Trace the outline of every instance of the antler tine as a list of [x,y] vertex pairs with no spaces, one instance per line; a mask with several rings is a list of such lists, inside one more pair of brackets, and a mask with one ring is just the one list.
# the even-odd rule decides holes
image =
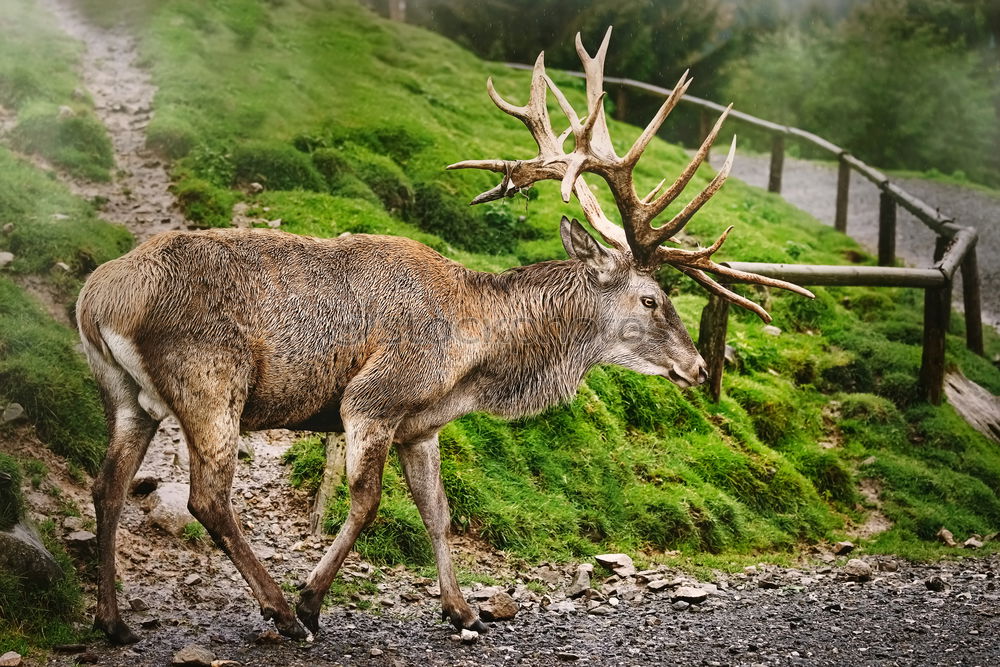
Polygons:
[[578,31],[575,37],[576,50],[583,66],[586,79],[588,110],[588,115],[598,114],[594,118],[591,142],[598,150],[602,158],[611,158],[617,160],[617,155],[614,150],[608,130],[602,102],[604,93],[604,73],[605,61],[613,27],[609,26],[600,46],[594,56],[590,56],[583,44],[581,35]]
[[626,250],[629,246],[625,231],[622,227],[607,218],[599,204],[593,192],[582,177],[577,177],[574,186],[574,191],[588,221],[592,228],[608,243],[619,250]]
[[[725,162],[710,183],[676,215],[669,222],[658,228],[648,225],[644,228],[637,230],[637,238],[644,247],[656,248],[684,227],[690,219],[723,185],[731,170],[735,155],[736,140],[734,136]],[[670,189],[658,198],[650,207],[655,212],[661,202],[667,198],[683,179],[685,186],[691,175],[682,174],[678,181],[673,184]],[[700,162],[696,157],[685,171],[691,170],[692,174]]]
[[688,78],[689,70],[685,70],[670,94],[663,104],[634,143],[622,161],[628,165],[635,165],[643,152],[669,114],[686,92],[693,80]]
[[731,302],[741,306],[755,313],[766,323],[770,323],[773,319],[768,312],[758,304],[732,291],[715,281],[701,270],[688,267],[678,266],[677,268],[703,286],[709,291]]

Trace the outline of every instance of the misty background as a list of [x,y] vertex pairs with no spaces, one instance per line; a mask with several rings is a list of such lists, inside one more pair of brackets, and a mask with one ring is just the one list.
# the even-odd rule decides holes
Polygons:
[[[1000,187],[1000,1],[991,0],[408,0],[366,0],[366,4],[382,14],[439,32],[485,58],[529,64],[542,49],[550,66],[579,70],[572,37],[579,31],[592,51],[608,25],[616,26],[605,72],[669,87],[687,67],[696,79],[690,93],[722,103],[733,101],[737,109],[773,121],[812,131],[842,146],[865,161],[883,168],[941,172]],[[609,104],[620,118],[642,125],[660,101],[610,90]],[[697,118],[682,118],[668,129],[668,139],[691,141]],[[767,139],[736,126],[742,148],[767,150]]]

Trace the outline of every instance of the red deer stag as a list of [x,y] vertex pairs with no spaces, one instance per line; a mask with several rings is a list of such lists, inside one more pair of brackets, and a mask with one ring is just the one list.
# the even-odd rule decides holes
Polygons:
[[[569,260],[543,262],[497,274],[471,271],[412,239],[364,235],[319,240],[268,230],[220,230],[166,233],[97,269],[81,291],[77,312],[84,349],[102,392],[111,436],[106,458],[93,490],[99,536],[99,585],[95,625],[117,643],[139,639],[122,621],[115,596],[115,540],[126,490],[160,421],[169,415],[179,420],[190,452],[190,510],[239,569],[267,617],[287,637],[301,638],[317,630],[322,599],[360,532],[376,515],[386,454],[395,445],[411,492],[432,540],[439,576],[443,613],[457,628],[485,629],[457,585],[448,545],[449,507],[440,478],[438,432],[452,420],[476,410],[512,417],[531,414],[572,396],[588,370],[597,364],[616,364],[688,387],[706,381],[705,364],[653,273],[662,264],[671,264],[715,292],[770,319],[762,308],[715,283],[704,271],[811,295],[797,286],[760,276],[738,273],[710,260],[727,235],[700,251],[661,246],[719,189],[728,174],[734,153],[708,186],[663,227],[650,224],[684,188],[706,156],[723,118],[671,187],[638,198],[631,173],[642,152],[690,82],[685,75],[624,158],[613,152],[602,107],[602,70],[610,30],[594,59],[576,42],[587,73],[588,112],[582,120],[545,73],[541,55],[535,65],[528,104],[520,108],[502,100],[489,82],[489,94],[498,107],[525,122],[539,147],[538,157],[523,161],[466,161],[450,167],[488,169],[505,174],[499,186],[475,198],[476,203],[509,195],[541,179],[561,179],[564,201],[575,191],[590,223],[608,245],[598,244],[578,222],[562,219],[560,231]],[[346,432],[350,515],[301,591],[295,614],[246,541],[230,501],[239,431],[281,427]],[[606,180],[620,210],[623,228],[607,219],[580,174],[592,171]],[[551,89],[571,124],[562,136],[553,131],[546,108],[546,89]],[[576,147],[564,154],[561,144],[571,133]]]

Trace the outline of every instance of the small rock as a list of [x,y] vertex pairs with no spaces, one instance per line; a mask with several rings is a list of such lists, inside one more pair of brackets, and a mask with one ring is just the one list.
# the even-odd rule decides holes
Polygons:
[[255,637],[254,643],[260,645],[273,645],[282,643],[284,640],[280,634],[273,629],[269,629],[262,632]]
[[510,595],[502,591],[495,594],[480,606],[480,614],[483,620],[488,621],[494,621],[509,620],[514,618],[519,610],[519,605]]
[[2,234],[8,235],[12,233],[15,227],[14,223],[10,222],[4,224],[2,228]]
[[268,227],[273,229],[281,227],[282,223],[283,222],[281,218],[276,218],[278,219],[268,220],[266,224]]
[[101,658],[96,653],[89,651],[85,651],[75,656],[74,661],[75,664],[98,664]]
[[546,607],[549,612],[560,614],[567,613],[575,613],[577,610],[576,605],[570,600],[562,600],[551,604]]
[[[22,405],[13,401],[4,408],[1,419],[3,423],[14,421],[23,417],[25,413],[25,411]],[[3,253],[0,253],[0,267],[4,266],[2,257]]]
[[460,635],[460,639],[463,644],[472,644],[478,642],[480,637],[479,633],[475,631],[467,629],[463,629]]
[[413,603],[419,602],[423,597],[419,594],[411,591],[407,591],[400,595],[401,599],[406,602]]
[[156,617],[150,616],[146,616],[140,618],[138,622],[141,628],[148,630],[158,628],[161,624],[160,620]]
[[773,336],[777,336],[781,335],[782,331],[779,327],[772,325],[767,325],[763,327],[762,331],[767,334]]
[[983,542],[978,535],[973,535],[968,538],[964,543],[963,541],[963,547],[967,549],[978,549],[983,547]]
[[572,581],[565,594],[572,599],[581,595],[591,587],[591,574],[593,567],[590,563],[578,565],[578,567]]
[[176,665],[186,665],[200,667],[210,667],[215,658],[214,654],[210,650],[203,646],[192,644],[183,648],[174,655],[171,664]]
[[60,105],[58,108],[58,119],[64,119],[73,118],[76,114],[74,110],[70,107],[66,105]]
[[22,663],[22,656],[14,651],[9,651],[0,656],[0,667],[19,667]]
[[636,572],[632,558],[625,554],[620,553],[614,554],[606,554],[595,556],[595,560],[600,564],[606,568],[613,571],[618,575],[623,577],[634,575]]
[[251,182],[248,187],[249,192],[252,194],[258,194],[264,191],[264,187],[261,183],[257,182]]
[[132,598],[128,601],[131,609],[136,612],[144,612],[149,610],[149,605],[144,599],[140,598]]
[[212,663],[212,667],[241,667],[241,663],[233,660],[214,660]]
[[671,595],[672,602],[682,601],[691,604],[698,604],[704,602],[708,596],[708,592],[701,588],[690,586],[681,586],[674,591]]
[[66,536],[65,541],[67,548],[73,553],[79,557],[84,559],[96,556],[97,550],[97,538],[95,534],[89,531],[83,530],[77,530]]
[[650,626],[659,626],[662,622],[660,618],[655,616],[647,616],[644,621],[645,625]]
[[580,659],[579,655],[569,652],[563,651],[559,651],[556,655],[558,659],[565,661],[576,661]]
[[947,587],[947,585],[943,579],[937,575],[924,581],[926,588],[934,592],[943,592]]
[[842,541],[837,543],[834,547],[834,554],[838,556],[842,556],[847,554],[854,550],[855,546],[852,542],[848,541]]
[[0,251],[0,268],[3,268],[14,260],[15,257],[14,254],[8,251]]
[[238,446],[238,460],[253,460],[255,456],[255,453],[251,445],[246,438],[240,438]]
[[851,559],[843,566],[842,570],[850,580],[860,582],[869,581],[872,577],[873,570],[868,563],[860,559]]
[[688,609],[691,605],[687,602],[682,600],[677,601],[672,603],[672,608],[677,611],[684,611]]
[[654,592],[662,590],[669,587],[672,583],[664,579],[661,579],[652,581],[647,584],[647,590]]
[[64,529],[70,532],[79,531],[83,530],[84,526],[84,522],[83,517],[71,516],[63,518],[63,525]]
[[383,651],[381,649],[377,648],[371,648],[368,654],[372,657],[377,657],[383,655]]
[[60,261],[53,264],[54,268],[57,268],[66,273],[71,273],[71,267],[65,262]]
[[150,523],[175,536],[182,536],[185,527],[195,520],[188,510],[189,484],[174,482],[167,482],[159,485],[157,489],[150,493],[143,502],[143,507],[150,510],[148,517]]
[[184,585],[191,586],[199,584],[202,582],[201,576],[193,572],[184,579]]
[[948,546],[953,547],[957,546],[952,533],[948,530],[946,528],[942,527],[936,535],[937,538]]

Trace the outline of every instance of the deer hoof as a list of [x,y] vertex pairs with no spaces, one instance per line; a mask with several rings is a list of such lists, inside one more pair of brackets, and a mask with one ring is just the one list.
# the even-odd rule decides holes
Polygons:
[[108,622],[95,618],[93,629],[103,633],[111,644],[118,645],[124,645],[133,644],[140,641],[141,637],[130,629],[128,626],[119,619]]
[[303,625],[311,632],[315,634],[319,631],[319,611],[312,611],[305,608],[305,606],[300,603],[296,606],[296,615]]
[[453,614],[446,610],[442,610],[441,615],[443,620],[451,622],[455,628],[459,630],[466,629],[475,631],[482,634],[488,633],[488,627],[478,616],[474,616],[472,621],[467,621],[462,618],[461,614],[457,613]]
[[286,622],[275,621],[275,625],[280,634],[294,640],[307,640],[308,634],[304,628],[296,620],[292,619],[290,621]]

